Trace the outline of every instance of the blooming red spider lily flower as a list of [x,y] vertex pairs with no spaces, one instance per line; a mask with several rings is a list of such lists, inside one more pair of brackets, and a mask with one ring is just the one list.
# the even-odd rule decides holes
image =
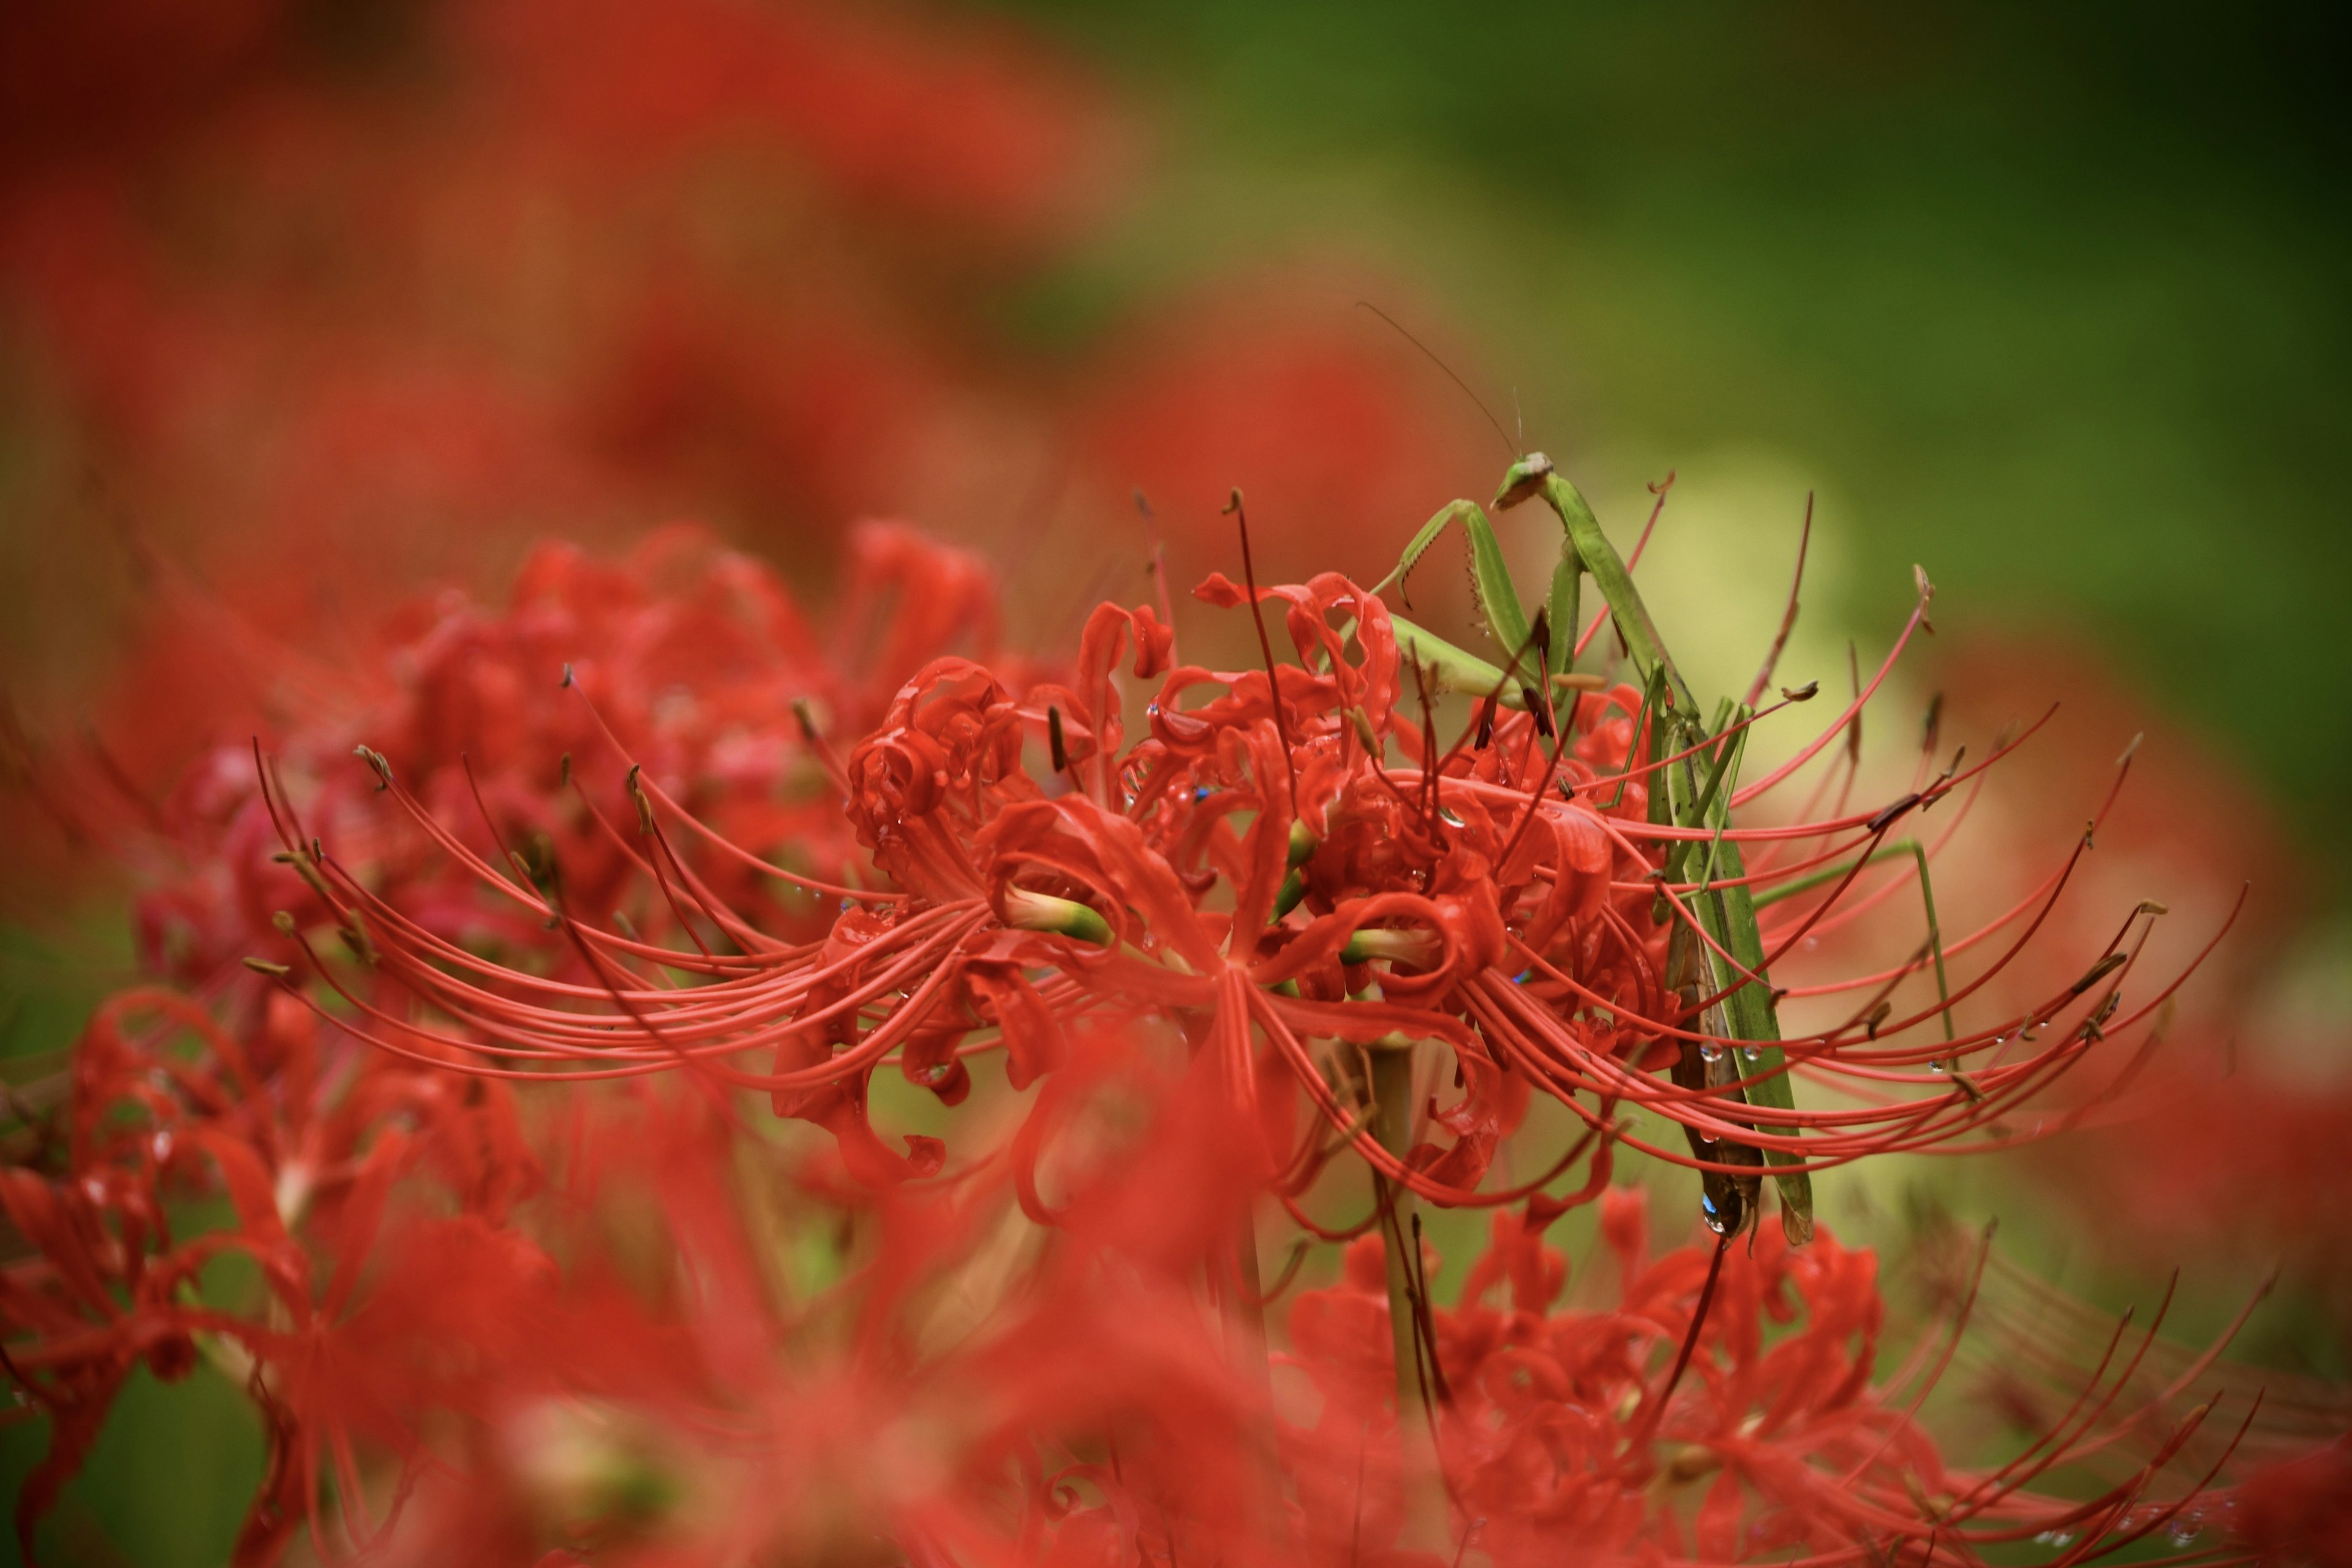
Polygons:
[[[1708,1442],[1728,1474],[1748,1409],[1710,1426],[1687,1401],[1786,1366],[1742,1338],[1767,1300],[1811,1290],[1812,1381],[1769,1397],[1857,1480],[1833,1519],[1923,1553],[1962,1522],[1906,1426],[1861,1398],[1868,1356],[1835,1348],[1875,1329],[1867,1264],[1813,1237],[1808,1173],[1886,1151],[1967,1148],[2016,1135],[2015,1109],[2147,1016],[2177,979],[2122,1009],[2144,910],[2005,1016],[1979,1017],[1988,988],[2042,928],[2089,840],[1981,931],[1942,932],[1924,880],[1931,847],[1892,844],[1895,827],[1973,789],[1988,762],[1953,762],[1890,802],[1853,804],[1847,734],[1885,670],[1786,765],[1743,781],[1745,737],[1811,691],[1700,716],[1616,555],[1541,458],[1515,464],[1504,499],[1542,492],[1567,526],[1570,566],[1532,623],[1518,610],[1476,507],[1447,508],[1405,556],[1465,517],[1497,662],[1465,655],[1337,574],[1256,592],[1213,576],[1200,598],[1277,621],[1290,657],[1233,671],[1181,663],[1165,615],[1104,605],[1089,618],[1066,679],[1040,680],[975,645],[870,689],[769,648],[790,623],[730,565],[677,603],[559,567],[593,612],[451,623],[443,683],[380,711],[382,747],[355,728],[288,748],[291,770],[259,753],[229,868],[273,1016],[313,1018],[340,1054],[409,1081],[533,1085],[550,1112],[540,1163],[593,1169],[615,1124],[583,1120],[605,1100],[692,1110],[719,1144],[756,1146],[740,1090],[828,1134],[852,1211],[923,1215],[934,1192],[991,1189],[1045,1237],[1168,1235],[1155,1277],[1213,1297],[1227,1384],[1184,1419],[1240,1461],[1240,1479],[1186,1502],[1190,1458],[1158,1481],[1173,1533],[1242,1559],[1298,1530],[1328,1540],[1329,1455],[1270,1465],[1261,1281],[1251,1211],[1270,1195],[1326,1237],[1380,1231],[1385,1302],[1359,1402],[1394,1390],[1389,1453],[1353,1455],[1408,1481],[1426,1468],[1452,1491],[1393,1509],[1402,1540],[1462,1539],[1462,1489],[1496,1465],[1494,1422],[1453,1431],[1451,1382],[1484,1365],[1461,1311],[1441,1325],[1410,1230],[1414,1202],[1510,1209],[1496,1263],[1541,1298],[1543,1225],[1605,1194],[1621,1147],[1695,1169],[1729,1317],[1709,1331],[1710,1289],[1679,1261],[1619,1315],[1661,1345],[1681,1323],[1692,1386],[1658,1392],[1611,1464],[1651,1479]],[[386,1456],[452,1519],[476,1519],[477,1493],[439,1491],[417,1435],[445,1404],[492,1426],[508,1418],[438,1373],[372,1380],[421,1303],[368,1313],[370,1268],[428,1232],[354,1221],[316,1239],[328,1283],[283,1295],[270,1341],[219,1318],[127,1317],[209,1334],[278,1369],[256,1384],[282,1432],[267,1527],[317,1511],[320,1476],[359,1499],[358,1450]],[[1876,974],[1808,975],[1798,944],[1899,852],[1925,917],[1916,953]],[[1184,1055],[1173,1134],[1130,1187],[1093,1173],[1100,1089],[1165,1046]],[[1012,1087],[1038,1091],[1010,1137],[987,1110],[895,1148],[870,1123],[875,1073],[890,1067],[950,1106],[971,1093],[971,1057],[1002,1049]],[[461,1227],[424,1243],[484,1269],[481,1301],[541,1288],[518,1245],[570,1255],[562,1226],[509,1229],[462,1199]],[[969,1501],[918,1520],[883,1492],[845,1490],[911,1555],[987,1561],[1003,1518]],[[1149,1533],[1116,1466],[1099,1515],[1047,1490],[1013,1555],[1125,1542]],[[936,612],[970,571],[900,535],[872,535],[901,617]],[[1533,1181],[1490,1183],[1496,1152],[1541,1091],[1586,1125]],[[1811,1542],[1787,1517],[1812,1480],[1783,1467],[1773,1490],[1716,1504],[1701,1550],[1750,1530]],[[1337,1230],[1312,1220],[1301,1197],[1341,1147],[1371,1168],[1370,1216]],[[835,1407],[819,1385],[772,1382],[747,1352],[719,1380],[781,1410]],[[2032,1468],[1988,1479],[1972,1521],[1996,1532],[2055,1519],[2008,1501]],[[1601,1544],[1680,1542],[1664,1513],[1600,1511],[1587,1521]],[[1843,1000],[1842,1023],[1784,1036],[1774,1008],[1793,994]],[[369,1194],[387,1193],[424,1128],[368,1145]],[[251,1201],[233,1243],[306,1271]],[[53,1305],[34,1333],[44,1372],[83,1342]],[[1040,1341],[1080,1344],[1091,1296],[1034,1320]],[[1753,1264],[1730,1241],[1754,1226],[1769,1182],[1781,1233]],[[1571,669],[1611,622],[1625,680]],[[1185,1343],[1182,1310],[1140,1302],[1112,1309]],[[1657,1372],[1626,1350],[1605,1419]],[[1774,793],[1817,763],[1812,805],[1771,812]],[[1575,595],[1589,574],[1610,605],[1574,638]],[[888,646],[903,659],[963,624],[953,616]],[[745,1317],[709,1330],[740,1351],[772,1329]],[[217,1179],[249,1195],[271,1187],[226,1156]],[[705,1409],[689,1449],[744,1425]],[[1438,719],[1448,692],[1471,707],[1450,745]],[[398,1491],[340,1525],[367,1538]],[[718,1223],[689,1205],[665,1211],[671,1232]],[[822,784],[795,801],[781,757]],[[1926,581],[1889,664],[1927,616]],[[1906,1468],[1863,1452],[1873,1439],[1907,1455]]]
[[[655,944],[566,900],[556,881],[506,876],[377,751],[364,752],[391,808],[546,935],[543,961],[521,965],[465,948],[370,886],[273,791],[280,839],[341,924],[372,934],[367,967],[352,972],[308,945],[287,984],[383,1048],[498,1079],[589,1082],[685,1071],[708,1092],[764,1091],[774,1112],[829,1130],[856,1180],[886,1187],[952,1170],[950,1142],[925,1134],[893,1149],[868,1123],[872,1075],[888,1065],[952,1105],[968,1092],[967,1054],[1001,1047],[1015,1088],[1055,1071],[1071,1029],[1091,1017],[1174,1022],[1248,1130],[1257,1184],[1324,1237],[1381,1229],[1399,1407],[1427,1405],[1429,1291],[1407,1237],[1412,1202],[1559,1211],[1604,1192],[1621,1146],[1695,1169],[1708,1226],[1729,1237],[1755,1224],[1769,1178],[1790,1245],[1812,1236],[1810,1173],[1883,1152],[1979,1148],[2032,1137],[2016,1111],[2115,1037],[2142,1028],[2181,978],[2138,986],[2146,906],[2009,1009],[1982,1017],[1989,988],[2034,940],[2094,839],[2087,831],[2037,884],[1977,930],[1943,931],[1927,880],[1929,844],[1894,830],[1956,795],[1948,824],[2012,739],[1970,766],[1959,755],[1890,802],[1854,805],[1847,734],[1929,608],[1927,580],[1881,670],[1790,762],[1743,782],[1747,731],[1813,693],[1802,688],[1764,710],[1729,701],[1704,721],[1627,576],[1576,494],[1538,458],[1516,464],[1499,500],[1542,492],[1562,517],[1571,563],[1601,585],[1615,636],[1638,683],[1571,673],[1571,642],[1549,636],[1549,610],[1574,625],[1572,589],[1528,623],[1468,502],[1439,513],[1400,567],[1465,515],[1500,661],[1487,665],[1393,615],[1381,595],[1334,574],[1260,593],[1213,575],[1197,596],[1226,608],[1277,606],[1291,657],[1240,672],[1180,664],[1160,615],[1104,605],[1088,622],[1070,681],[1016,689],[982,662],[940,658],[917,672],[840,766],[845,812],[880,885],[846,894],[824,940],[793,943],[660,855],[645,864],[695,946]],[[1909,959],[1860,976],[1807,976],[1791,955],[1872,870],[1901,857],[1910,867],[1854,901],[1920,898],[1922,938]],[[1588,1129],[1533,1183],[1488,1187],[1490,1162],[1538,1091],[1568,1106]],[[1371,1216],[1336,1232],[1311,1220],[1298,1198],[1339,1146],[1352,1147],[1375,1178]],[[1049,1086],[1007,1152],[1024,1208],[1050,1224],[1033,1170],[1055,1140],[1057,1095]],[[718,836],[672,795],[647,784],[637,796],[648,839]],[[1225,1263],[1245,1339],[1257,1288],[1256,1242],[1244,1230]],[[1819,760],[1811,805],[1773,821],[1759,805]],[[1836,1008],[1828,1026],[1786,1037],[1775,1012],[1790,995]],[[1473,717],[1448,745],[1432,697],[1450,689],[1472,699]],[[388,978],[423,1010],[394,1014],[371,997]],[[1132,731],[1127,681],[1157,683]],[[1638,1112],[1679,1124],[1679,1145],[1646,1132]],[[1580,1184],[1546,1191],[1582,1159]]]
[[[898,525],[869,523],[853,531],[839,614],[812,623],[770,572],[690,529],[664,530],[611,565],[552,544],[529,558],[502,611],[446,595],[417,601],[389,616],[376,668],[323,712],[304,716],[272,760],[278,776],[305,782],[304,826],[344,843],[354,872],[446,939],[525,952],[546,940],[537,918],[479,900],[468,871],[452,872],[427,838],[382,819],[369,805],[377,781],[350,755],[355,741],[374,735],[393,745],[465,843],[513,876],[550,876],[560,863],[572,906],[656,936],[677,928],[684,877],[719,889],[786,933],[822,931],[836,879],[857,848],[836,807],[825,731],[862,731],[905,673],[944,648],[993,651],[997,616],[993,576],[973,558],[928,543]],[[271,922],[280,909],[305,924],[327,913],[278,840],[247,742],[208,757],[165,806],[151,852],[187,870],[142,896],[136,919],[147,967],[195,988],[216,987],[242,956],[285,959],[299,952]],[[723,853],[695,834],[670,841],[644,833],[633,794],[641,784],[688,803],[729,837]],[[602,720],[625,739],[639,776],[616,763],[594,715],[565,688],[566,674],[603,694]]]
[[[1804,1248],[1766,1233],[1752,1252],[1721,1238],[1651,1258],[1644,1194],[1612,1189],[1600,1226],[1616,1274],[1613,1303],[1562,1308],[1569,1264],[1525,1215],[1502,1210],[1455,1309],[1433,1311],[1434,1357],[1446,1390],[1433,1418],[1454,1514],[1495,1564],[1553,1562],[1567,1540],[1593,1563],[1794,1561],[1814,1563],[1974,1563],[2022,1542],[2057,1549],[2054,1561],[2079,1562],[2230,1504],[2196,1488],[2210,1470],[2183,1462],[2193,1440],[2231,1421],[2177,1399],[2210,1358],[2166,1389],[2121,1397],[2154,1342],[2153,1332],[2105,1361],[2021,1456],[1999,1466],[1970,1469],[1947,1460],[1918,1411],[1947,1368],[1974,1297],[1970,1270],[1949,1332],[1931,1332],[1890,1372],[1879,1365],[1885,1312],[1873,1254],[1844,1248],[1824,1229]],[[1318,1560],[1367,1560],[1399,1531],[1389,1436],[1397,1417],[1386,1400],[1388,1330],[1378,1247],[1368,1238],[1351,1248],[1339,1283],[1303,1294],[1291,1311],[1295,1360],[1323,1402],[1314,1426],[1287,1433],[1307,1531]],[[2062,1496],[2040,1483],[2063,1479],[2101,1456],[2120,1461],[2116,1478]]]
[[[731,1136],[728,1117],[682,1084],[575,1094],[540,1133],[550,1181],[530,1195],[459,1183],[436,1145],[462,1138],[470,1110],[448,1097],[404,1136],[377,1089],[320,1109],[341,1127],[376,1130],[363,1147],[266,1124],[243,1075],[260,1069],[187,1005],[141,997],[109,1012],[92,1043],[142,1114],[68,1183],[7,1171],[0,1199],[38,1253],[0,1277],[16,1373],[57,1420],[51,1462],[18,1501],[21,1540],[87,1445],[121,1376],[139,1358],[176,1375],[201,1352],[237,1374],[268,1417],[271,1459],[236,1559],[263,1564],[303,1537],[322,1560],[530,1562],[552,1548],[614,1563],[866,1561],[881,1550],[935,1563],[1131,1562],[1139,1542],[1236,1563],[1273,1563],[1286,1529],[1261,1472],[1272,1458],[1263,1407],[1194,1283],[1254,1185],[1213,1074],[1149,1043],[1083,1031],[1073,1039],[1062,1111],[1092,1135],[1046,1172],[1059,1225],[1044,1232],[1025,1220],[1003,1161],[949,1184],[880,1195],[774,1144]],[[156,1219],[172,1185],[215,1164],[237,1210],[231,1227],[175,1244]],[[130,1033],[159,1011],[205,1041],[173,1102],[140,1089],[155,1059]],[[227,1251],[259,1263],[267,1289],[228,1301],[203,1265]],[[795,1237],[849,1236],[838,1279],[791,1268]],[[447,1089],[462,1079],[372,1066],[370,1080]],[[273,1026],[308,1028],[308,1014],[278,1006]],[[119,1107],[76,1100],[77,1126]]]
[[[16,1531],[29,1561],[34,1523],[79,1467],[129,1373],[141,1363],[166,1381],[187,1374],[204,1352],[251,1388],[276,1429],[272,1477],[246,1523],[239,1561],[267,1561],[331,1472],[352,1493],[352,1429],[381,1426],[381,1401],[357,1391],[330,1412],[315,1393],[324,1384],[363,1391],[374,1374],[369,1352],[348,1342],[354,1298],[393,1183],[405,1173],[462,1217],[449,1224],[493,1251],[507,1247],[499,1229],[540,1178],[503,1085],[474,1084],[376,1055],[324,1052],[314,1016],[282,994],[249,991],[233,1028],[184,995],[138,989],[101,1006],[74,1051],[69,1097],[26,1162],[0,1170],[0,1207],[30,1250],[0,1271],[0,1320],[8,1327],[11,1375],[53,1424],[50,1449],[16,1500]],[[238,1256],[260,1275],[258,1296],[227,1309],[206,1297],[213,1267]],[[229,1199],[231,1223],[184,1232],[173,1215],[184,1200],[216,1194]]]
[[[659,877],[633,890],[628,869],[656,859],[695,888],[715,883],[786,930],[820,905],[788,866],[837,876],[856,847],[825,798],[825,724],[867,722],[895,677],[942,645],[990,649],[996,622],[992,577],[975,561],[879,523],[856,532],[843,605],[829,625],[806,622],[770,574],[688,530],[653,536],[621,567],[552,546],[533,556],[503,613],[444,595],[394,618],[377,679],[296,733],[263,784],[250,746],[200,766],[155,826],[147,849],[189,869],[141,899],[137,912],[148,964],[192,991],[134,990],[106,1005],[74,1050],[59,1131],[37,1121],[24,1165],[7,1172],[9,1215],[39,1258],[9,1285],[8,1322],[41,1336],[17,1361],[58,1437],[21,1500],[29,1518],[75,1468],[130,1369],[142,1360],[165,1376],[186,1371],[203,1312],[175,1300],[223,1251],[251,1254],[289,1293],[281,1311],[328,1333],[340,1302],[312,1298],[306,1225],[332,1227],[359,1165],[383,1149],[380,1182],[423,1162],[446,1183],[461,1212],[496,1226],[535,1174],[501,1086],[438,1071],[428,1044],[405,1059],[370,1051],[236,960],[270,969],[272,950],[297,958],[321,908],[292,856],[272,860],[271,792],[287,776],[319,779],[305,805],[323,832],[366,819],[373,775],[348,755],[350,724],[390,725],[427,763],[435,798],[475,809],[478,842],[519,844],[510,875],[550,874],[561,856],[570,898],[656,940],[688,941]],[[481,902],[469,872],[452,878],[426,841],[362,828],[350,844],[356,871],[451,941],[521,956],[545,939],[543,928]],[[728,857],[646,836],[621,770],[571,769],[566,746],[605,742],[563,685],[566,666],[549,647],[594,650],[581,668],[611,693],[610,712],[673,789],[733,833]],[[173,1238],[176,1205],[210,1191],[235,1198],[239,1225]],[[223,1357],[256,1355],[249,1333],[216,1321],[207,1331]],[[297,1406],[270,1394],[270,1418],[309,1431]],[[371,950],[363,927],[345,925],[340,938],[355,953]],[[783,863],[768,866],[734,844],[760,845]],[[347,1274],[369,1255],[363,1238],[341,1266]],[[405,1011],[404,993],[369,1000]]]
[[[340,920],[373,932],[382,966],[450,1025],[435,1043],[481,1074],[597,1079],[686,1068],[716,1088],[751,1089],[860,1142],[862,1082],[887,1059],[952,1096],[961,1052],[1003,1045],[1016,1080],[1049,1067],[1067,1023],[1096,1010],[1174,1016],[1220,1065],[1237,1114],[1267,1131],[1266,1178],[1287,1199],[1329,1135],[1351,1143],[1381,1178],[1431,1202],[1498,1204],[1518,1194],[1479,1192],[1492,1148],[1539,1090],[1583,1118],[1597,1178],[1622,1144],[1700,1171],[1712,1223],[1733,1233],[1752,1219],[1769,1173],[1791,1241],[1811,1228],[1807,1173],[1886,1151],[1960,1149],[2021,1136],[2014,1109],[2161,1005],[2179,977],[2119,998],[2149,913],[2126,910],[2107,940],[2007,1015],[1978,1019],[1969,1005],[2031,943],[2092,839],[2086,835],[2024,897],[1977,931],[1942,932],[1928,898],[1916,956],[1880,973],[1810,979],[1790,954],[1868,870],[1895,854],[1895,827],[1970,788],[2006,751],[1940,772],[1894,800],[1759,822],[1759,804],[1837,747],[1885,670],[1788,763],[1744,783],[1738,767],[1746,731],[1811,692],[1702,721],[1607,542],[1570,530],[1577,558],[1604,589],[1641,681],[1592,689],[1538,625],[1487,667],[1393,616],[1382,597],[1332,574],[1255,596],[1216,575],[1199,596],[1224,607],[1277,605],[1294,659],[1238,672],[1173,664],[1171,631],[1150,609],[1099,608],[1081,641],[1074,683],[1015,689],[981,663],[936,660],[912,678],[843,765],[845,816],[887,887],[848,896],[825,942],[782,941],[656,856],[646,867],[702,940],[691,954],[655,946],[503,871],[383,754],[370,752],[391,805],[581,963],[590,978],[521,970],[462,950],[373,888],[284,803],[280,832]],[[1449,1058],[1461,1096],[1435,1115],[1412,1099],[1416,1041]],[[643,811],[657,837],[716,837],[676,796],[647,783]],[[1438,732],[1430,689],[1476,681],[1477,720],[1450,746]],[[1783,1039],[1773,1007],[1785,996],[1844,999],[1839,1022]],[[1515,467],[1505,496],[1556,486],[1563,518],[1591,514],[1540,458]],[[1680,1124],[1686,1148],[1655,1140],[1627,1118],[1637,1107]],[[887,1180],[915,1173],[903,1160],[868,1147],[863,1167]],[[1132,732],[1123,680],[1159,682]],[[1297,1142],[1290,1101],[1303,1095],[1320,1131]],[[1927,617],[1922,591],[1887,666]],[[1923,891],[1914,876],[1868,896]]]

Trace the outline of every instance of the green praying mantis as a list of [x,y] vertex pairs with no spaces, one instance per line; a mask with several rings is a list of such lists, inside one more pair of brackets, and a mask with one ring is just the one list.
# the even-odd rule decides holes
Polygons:
[[[1669,939],[1666,984],[1689,1007],[1710,996],[1698,1032],[1739,1042],[1738,1054],[1685,1041],[1673,1075],[1679,1088],[1715,1089],[1720,1101],[1794,1110],[1775,1002],[1740,845],[1726,833],[1750,710],[1727,699],[1706,724],[1622,560],[1583,497],[1541,453],[1514,460],[1490,504],[1499,512],[1540,496],[1562,523],[1563,543],[1538,619],[1529,621],[1485,509],[1466,499],[1448,504],[1414,535],[1395,569],[1374,591],[1402,582],[1448,527],[1459,523],[1467,538],[1474,590],[1487,632],[1511,660],[1501,668],[1391,614],[1398,644],[1417,667],[1426,689],[1488,697],[1551,723],[1552,689],[1569,674],[1575,649],[1582,579],[1591,577],[1643,689],[1653,774],[1648,805],[1653,823],[1712,833],[1673,840],[1659,881],[1658,919],[1669,917],[1668,900],[1684,906]],[[1784,1234],[1793,1245],[1811,1238],[1812,1191],[1800,1155],[1689,1131],[1694,1156],[1712,1165],[1773,1170]],[[1709,1226],[1726,1237],[1742,1230],[1757,1212],[1762,1176],[1702,1169],[1702,1212]],[[1531,652],[1542,668],[1523,680],[1518,671]]]

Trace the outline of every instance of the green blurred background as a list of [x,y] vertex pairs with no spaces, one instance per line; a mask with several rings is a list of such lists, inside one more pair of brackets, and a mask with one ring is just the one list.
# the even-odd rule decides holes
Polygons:
[[1423,279],[1475,333],[1496,405],[1517,385],[1531,446],[1667,468],[1728,443],[1768,443],[1843,498],[1857,561],[1839,609],[1856,620],[1881,615],[1919,560],[1970,619],[2072,637],[2105,652],[2183,721],[2242,758],[2294,814],[2332,873],[2344,863],[2328,816],[2352,789],[2352,726],[2336,716],[2352,668],[2344,617],[2352,573],[2341,473],[2352,444],[2352,205],[2346,201],[2352,102],[2340,89],[2345,23],[2336,7],[2272,4],[1665,4],[1434,5],[1153,0],[1111,5],[1037,0],[1013,8],[1090,53],[1151,96],[1170,140],[1160,180],[1103,250],[1062,279],[1038,313],[1076,332],[1133,294],[1247,258],[1343,246]]

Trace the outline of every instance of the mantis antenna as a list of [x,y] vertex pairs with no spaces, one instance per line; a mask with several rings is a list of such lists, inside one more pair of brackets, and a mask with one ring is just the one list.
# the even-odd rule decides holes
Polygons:
[[1372,313],[1407,340],[1455,384],[1480,411],[1503,442],[1508,454],[1515,458],[1520,455],[1520,448],[1513,444],[1511,437],[1475,393],[1444,360],[1407,329],[1379,307],[1367,300],[1359,300],[1356,304]]

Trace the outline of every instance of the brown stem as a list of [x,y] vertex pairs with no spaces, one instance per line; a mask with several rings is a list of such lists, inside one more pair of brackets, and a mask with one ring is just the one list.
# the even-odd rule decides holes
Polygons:
[[[1375,1173],[1372,1180],[1383,1240],[1401,1427],[1426,1426],[1428,1400],[1418,1333],[1419,1316],[1411,1236],[1414,1200],[1412,1193]],[[1411,1145],[1413,1053],[1411,1048],[1384,1048],[1371,1052],[1372,1089],[1375,1102],[1374,1134],[1382,1149],[1402,1162],[1409,1156]]]
[[[1384,1246],[1386,1286],[1395,1366],[1399,1440],[1405,1475],[1408,1543],[1444,1539],[1445,1514],[1437,1466],[1431,1402],[1434,1345],[1423,1346],[1421,1331],[1424,1320],[1412,1193],[1376,1173],[1372,1180]],[[1414,1050],[1409,1047],[1372,1048],[1370,1088],[1375,1100],[1374,1134],[1382,1149],[1402,1162],[1410,1156],[1412,1131]]]

